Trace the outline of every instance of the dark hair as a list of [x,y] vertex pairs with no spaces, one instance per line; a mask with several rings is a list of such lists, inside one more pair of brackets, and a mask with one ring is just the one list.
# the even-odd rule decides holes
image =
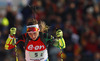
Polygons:
[[27,27],[29,25],[33,25],[38,24],[38,21],[37,20],[33,18],[29,18],[27,22]]

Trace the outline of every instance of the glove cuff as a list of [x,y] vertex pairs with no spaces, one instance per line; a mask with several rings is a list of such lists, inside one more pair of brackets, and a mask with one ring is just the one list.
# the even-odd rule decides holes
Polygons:
[[9,36],[10,37],[8,38],[13,39],[14,35],[13,37],[10,33]]

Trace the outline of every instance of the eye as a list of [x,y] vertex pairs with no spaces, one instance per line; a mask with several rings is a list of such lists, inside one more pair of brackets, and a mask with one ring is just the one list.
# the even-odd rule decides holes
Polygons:
[[35,34],[37,33],[32,33]]

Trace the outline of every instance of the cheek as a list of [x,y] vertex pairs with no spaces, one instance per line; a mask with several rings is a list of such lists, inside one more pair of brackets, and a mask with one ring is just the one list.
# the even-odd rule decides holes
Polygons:
[[31,33],[28,34],[32,39],[33,35],[32,33]]
[[35,34],[35,36],[38,36],[38,34]]

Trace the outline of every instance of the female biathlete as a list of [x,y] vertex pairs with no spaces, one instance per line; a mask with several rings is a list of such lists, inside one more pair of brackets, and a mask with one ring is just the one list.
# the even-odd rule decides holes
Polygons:
[[48,30],[48,28],[45,23],[41,21],[39,24],[38,21],[35,19],[29,19],[29,21],[27,25],[27,32],[19,37],[18,38],[17,42],[16,43],[16,44],[13,43],[15,39],[16,39],[14,35],[16,34],[16,28],[14,27],[11,28],[10,31],[9,37],[7,39],[5,45],[5,49],[8,50],[13,48],[20,43],[24,44],[25,50],[25,60],[28,61],[48,61],[48,55],[47,48],[48,44],[52,44],[52,45],[62,49],[65,48],[65,42],[63,38],[63,33],[60,29],[56,31],[56,37],[51,36],[53,35],[48,35],[48,33],[45,33],[45,30]]

